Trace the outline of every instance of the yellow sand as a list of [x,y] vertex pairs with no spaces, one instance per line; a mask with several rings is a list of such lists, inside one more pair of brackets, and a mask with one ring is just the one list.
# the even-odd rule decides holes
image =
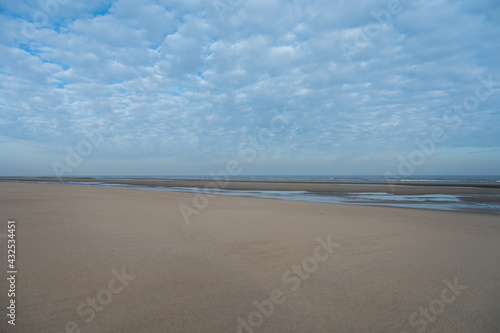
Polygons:
[[[500,332],[500,217],[495,215],[365,206],[355,206],[250,198],[216,196],[198,204],[198,212],[186,224],[179,210],[181,204],[193,207],[194,194],[76,186],[16,183],[0,183],[0,233],[7,233],[7,220],[16,219],[17,234],[16,327],[7,324],[8,286],[6,279],[0,285],[2,316],[0,332],[66,332],[134,332],[418,332]],[[2,270],[6,271],[7,238],[0,238],[2,251]],[[325,247],[329,239],[339,247]],[[453,292],[448,285],[458,284]]]

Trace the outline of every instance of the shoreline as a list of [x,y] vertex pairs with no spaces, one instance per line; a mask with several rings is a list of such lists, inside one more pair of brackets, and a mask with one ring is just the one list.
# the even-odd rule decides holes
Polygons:
[[153,179],[133,178],[120,179],[114,178],[65,178],[61,180],[51,177],[0,177],[0,182],[20,182],[68,185],[78,185],[167,191],[197,193],[201,195],[225,195],[247,197],[255,197],[298,201],[361,205],[402,207],[409,208],[483,213],[488,214],[500,214],[500,184],[452,183],[425,183],[416,185],[406,182],[393,183],[371,182],[306,181],[252,180],[185,179],[165,179],[157,178]]

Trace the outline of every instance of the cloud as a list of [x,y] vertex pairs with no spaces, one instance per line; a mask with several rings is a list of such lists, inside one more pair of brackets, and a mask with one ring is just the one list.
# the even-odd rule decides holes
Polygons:
[[[449,138],[441,144],[444,156],[454,157],[462,146],[482,151],[497,147],[500,138],[499,85],[489,90],[489,96],[455,128],[446,119],[455,106],[474,94],[481,79],[491,75],[494,81],[500,81],[499,55],[500,47],[495,41],[500,32],[500,5],[495,1],[401,1],[397,12],[391,14],[389,1],[360,1],[355,3],[322,1],[292,1],[278,0],[225,2],[224,15],[213,6],[221,1],[136,1],[128,0],[75,2],[48,0],[11,2],[1,5],[0,68],[1,147],[14,145],[28,151],[35,147],[46,156],[64,159],[65,146],[78,144],[85,130],[110,125],[102,143],[86,159],[94,172],[100,168],[111,169],[115,159],[137,160],[135,172],[139,175],[146,159],[163,160],[165,171],[199,170],[200,174],[229,159],[239,158],[238,147],[247,135],[254,135],[267,126],[277,111],[287,110],[293,120],[260,154],[248,171],[276,170],[276,165],[285,165],[304,174],[308,164],[315,173],[372,173],[369,165],[377,165],[377,173],[395,167],[400,156],[415,150],[415,140],[429,138],[436,127],[444,128]],[[498,151],[493,149],[468,164],[472,173],[486,163],[497,160]],[[0,154],[10,167],[0,170],[3,174],[15,173],[14,165],[27,162],[1,149]],[[447,172],[445,160],[428,158],[425,169],[441,173]],[[33,173],[41,173],[33,157]]]

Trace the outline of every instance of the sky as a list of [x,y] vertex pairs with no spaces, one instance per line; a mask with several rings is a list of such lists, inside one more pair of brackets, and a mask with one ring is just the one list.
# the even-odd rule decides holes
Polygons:
[[404,176],[432,174],[500,174],[500,3],[496,0],[363,0],[347,1],[313,0],[72,0],[0,1],[0,176],[160,175],[259,174],[278,175],[309,174],[326,175],[384,175]]

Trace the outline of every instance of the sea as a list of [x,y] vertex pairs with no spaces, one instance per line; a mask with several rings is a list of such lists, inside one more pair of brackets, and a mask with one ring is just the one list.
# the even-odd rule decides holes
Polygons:
[[[406,182],[451,183],[463,183],[467,184],[474,183],[496,183],[500,184],[500,175],[458,175],[448,176],[439,175],[417,176],[392,177],[377,175],[239,175],[230,177],[231,180],[265,180],[270,181],[274,180],[281,181],[321,181],[344,182],[386,182],[393,181]],[[91,176],[97,179],[101,178],[132,179],[213,179],[217,178],[216,176],[198,175],[166,175],[144,176],[111,176]]]

